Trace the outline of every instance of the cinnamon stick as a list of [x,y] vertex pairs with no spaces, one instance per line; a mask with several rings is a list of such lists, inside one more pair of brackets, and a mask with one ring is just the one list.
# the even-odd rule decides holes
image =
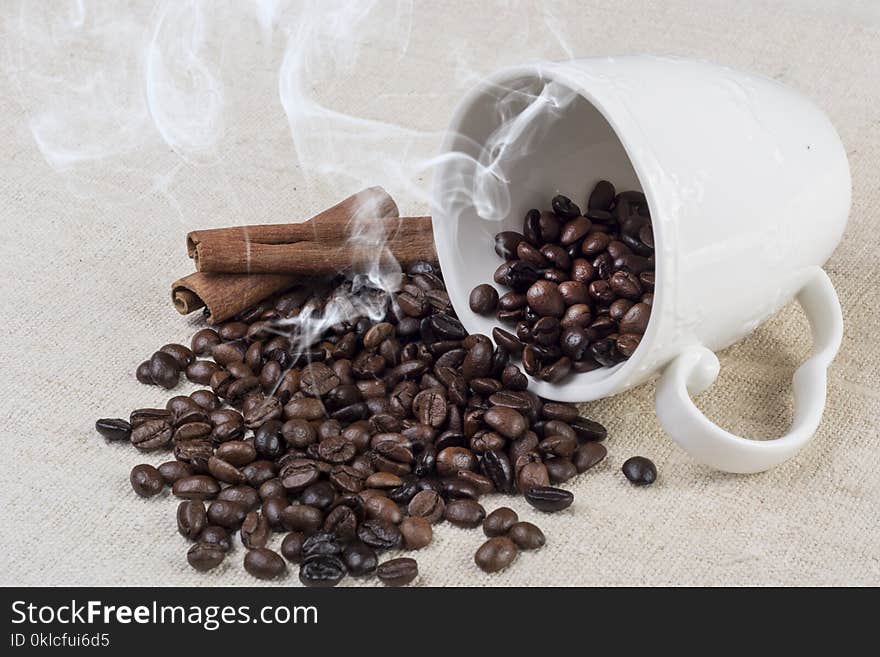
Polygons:
[[202,243],[231,240],[265,244],[284,244],[307,240],[323,242],[342,240],[349,236],[352,224],[361,218],[378,219],[395,218],[399,216],[399,211],[392,197],[381,187],[375,186],[363,190],[352,195],[308,220],[300,223],[256,225],[192,231],[187,236],[187,253],[192,258],[197,257],[198,246]]
[[421,260],[436,262],[430,217],[385,218],[381,225],[388,231],[383,239],[361,238],[350,236],[335,240],[303,240],[292,243],[263,243],[230,238],[225,235],[203,240],[196,244],[194,258],[197,270],[201,272],[218,272],[246,274],[281,273],[304,276],[333,274],[355,268],[360,268],[395,260],[404,267]]
[[175,307],[181,314],[186,314],[204,307],[208,309],[207,321],[210,325],[225,321],[266,298],[291,286],[298,280],[296,276],[280,274],[265,274],[257,275],[195,272],[172,283],[172,300]]

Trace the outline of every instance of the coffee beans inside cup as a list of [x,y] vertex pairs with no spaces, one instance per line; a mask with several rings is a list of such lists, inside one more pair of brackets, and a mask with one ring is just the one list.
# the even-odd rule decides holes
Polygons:
[[471,311],[485,315],[492,314],[509,328],[494,328],[492,339],[513,355],[520,355],[525,371],[536,378],[554,383],[564,381],[569,375],[615,365],[629,358],[637,349],[647,328],[653,302],[654,280],[654,241],[649,210],[644,194],[633,191],[617,193],[609,181],[599,181],[586,201],[585,211],[563,194],[553,197],[550,211],[529,210],[524,220],[522,232],[504,231],[495,235],[495,252],[506,261],[495,271],[494,282],[506,290],[502,295],[488,282],[474,287],[469,300]]

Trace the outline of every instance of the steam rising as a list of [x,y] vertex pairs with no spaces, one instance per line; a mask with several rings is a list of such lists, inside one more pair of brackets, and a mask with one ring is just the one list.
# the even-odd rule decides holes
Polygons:
[[[296,160],[264,164],[299,168],[313,196],[335,200],[372,184],[386,187],[406,214],[423,213],[429,202],[430,176],[439,164],[455,164],[445,186],[455,207],[472,204],[483,218],[501,220],[511,211],[504,163],[532,152],[574,95],[558,85],[538,83],[497,90],[497,128],[475,159],[459,154],[435,156],[445,135],[442,128],[425,117],[448,116],[455,102],[477,81],[501,66],[543,58],[559,59],[572,54],[561,20],[545,3],[515,2],[480,3],[472,8],[474,24],[494,25],[498,11],[515,15],[507,52],[487,51],[479,41],[442,33],[443,7],[409,1],[263,0],[253,3],[164,0],[150,10],[142,4],[79,1],[44,3],[21,1],[6,27],[5,67],[29,116],[29,131],[46,161],[75,194],[108,203],[130,203],[147,194],[164,194],[184,222],[193,209],[175,198],[169,182],[176,176],[200,176],[204,166],[236,166],[226,158],[228,133],[235,128],[226,89],[241,85],[241,70],[275,71],[276,102],[263,101],[262,107],[281,107],[264,131],[266,141],[278,138],[277,124],[287,124]],[[400,270],[387,248],[383,226],[374,221],[375,209],[365,204],[352,220],[353,245],[377,254],[368,266],[348,274],[348,282],[322,307],[308,303],[298,316],[277,326],[303,350],[332,325],[361,316],[377,319],[386,314],[387,294],[399,286]],[[229,66],[231,59],[254,50],[225,47],[235,40],[262,42],[264,50],[246,68]],[[398,66],[406,60],[419,61],[417,76]],[[236,224],[238,216],[217,217],[217,224]],[[260,218],[263,223],[290,219],[282,216]],[[254,148],[253,158],[266,157],[262,149]],[[210,192],[236,195],[225,188]]]

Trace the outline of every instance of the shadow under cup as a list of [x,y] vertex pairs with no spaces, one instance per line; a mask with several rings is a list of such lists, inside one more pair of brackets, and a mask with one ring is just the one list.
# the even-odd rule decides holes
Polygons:
[[[494,235],[505,230],[523,232],[523,219],[530,208],[548,209],[553,195],[564,194],[585,210],[588,196],[599,180],[610,180],[618,191],[646,191],[624,146],[608,119],[590,99],[545,74],[507,72],[505,78],[493,77],[465,97],[452,121],[435,176],[433,217],[438,256],[454,308],[468,332],[490,335],[495,325],[510,330],[493,316],[481,316],[471,311],[468,300],[471,289],[482,283],[494,284],[493,273],[503,261],[494,252]],[[629,359],[612,367],[602,367],[586,373],[573,373],[561,383],[550,383],[530,377],[530,389],[545,398],[563,401],[588,401],[620,392],[622,381],[629,381],[650,348],[655,326],[652,319],[638,348]],[[657,283],[652,310],[656,312],[663,298]],[[662,235],[655,224],[656,253],[662,252]],[[655,267],[658,282],[663,276],[660,258]]]

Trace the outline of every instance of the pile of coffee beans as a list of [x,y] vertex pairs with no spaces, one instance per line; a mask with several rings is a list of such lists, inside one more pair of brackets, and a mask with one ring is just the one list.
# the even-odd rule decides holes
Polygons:
[[588,198],[585,213],[567,197],[558,194],[551,201],[552,211],[529,210],[525,218],[522,232],[504,231],[495,236],[495,252],[506,261],[495,271],[494,282],[511,290],[500,296],[492,284],[482,284],[473,289],[468,303],[475,314],[493,314],[513,329],[494,328],[492,339],[513,355],[520,356],[526,373],[545,381],[560,382],[571,374],[609,367],[629,358],[638,347],[650,319],[654,286],[654,242],[649,210],[644,194],[633,191],[617,193],[609,181],[599,181]]
[[[433,540],[433,525],[445,521],[462,528],[483,527],[490,541],[478,551],[475,562],[489,573],[508,566],[520,550],[539,548],[546,540],[537,526],[521,522],[509,508],[487,514],[479,499],[490,492],[521,493],[532,506],[544,512],[558,512],[572,504],[572,493],[557,487],[605,458],[605,427],[580,415],[574,405],[547,401],[527,390],[527,378],[511,360],[511,350],[483,335],[469,335],[453,313],[439,269],[426,262],[411,266],[394,294],[344,281],[327,286],[333,295],[369,296],[369,302],[351,306],[374,308],[373,318],[357,317],[331,325],[303,348],[303,332],[293,320],[302,313],[318,317],[330,294],[300,288],[262,303],[226,324],[197,331],[189,346],[167,344],[136,369],[139,380],[172,388],[182,374],[206,388],[170,398],[164,408],[139,408],[126,419],[99,419],[95,429],[108,440],[126,440],[143,452],[170,450],[174,458],[157,466],[138,464],[131,472],[131,486],[138,495],[152,498],[168,487],[180,501],[176,515],[179,534],[192,543],[185,557],[194,570],[207,571],[221,565],[237,540],[246,548],[244,567],[254,578],[275,579],[296,563],[301,582],[308,586],[333,586],[346,576],[376,576],[387,585],[405,585],[419,576],[416,560],[400,557],[380,563],[381,553],[424,548]],[[284,532],[279,554],[266,546],[275,532]]]

